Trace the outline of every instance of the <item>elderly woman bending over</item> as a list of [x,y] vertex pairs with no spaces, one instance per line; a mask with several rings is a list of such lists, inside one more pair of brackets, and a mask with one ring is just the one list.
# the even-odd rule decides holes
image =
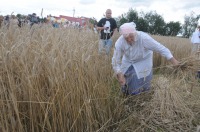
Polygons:
[[126,94],[127,95],[131,95],[138,94],[142,92],[147,91],[150,89],[150,83],[152,79],[153,56],[153,51],[155,51],[159,53],[172,63],[175,66],[179,64],[179,62],[174,58],[169,49],[162,45],[147,34],[141,31],[136,31],[135,27],[136,27],[135,23],[131,22],[132,23],[126,23],[120,26],[120,32],[121,36],[118,39],[115,44],[114,54],[112,58],[112,65],[115,72],[117,76],[117,78],[122,87],[122,92]]

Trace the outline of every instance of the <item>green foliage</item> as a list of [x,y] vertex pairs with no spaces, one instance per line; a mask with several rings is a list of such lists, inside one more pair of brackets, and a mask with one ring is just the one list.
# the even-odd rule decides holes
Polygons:
[[20,14],[15,15],[18,17],[16,18],[21,18],[23,16]]
[[139,18],[136,24],[137,26],[137,30],[147,32],[148,30],[148,23],[149,22],[145,21],[145,19],[141,17],[142,18]]
[[[147,32],[151,34],[158,35],[171,36],[175,36],[179,33],[183,33],[184,32],[187,34],[193,30],[189,31],[191,30],[188,31],[189,24],[191,23],[190,17],[190,19],[186,21],[185,26],[182,26],[186,29],[183,29],[180,22],[174,22],[172,21],[168,23],[166,23],[161,15],[157,14],[157,12],[155,11],[151,11],[146,13],[142,12],[139,13],[131,8],[128,12],[121,15],[117,18],[116,19],[118,27],[127,22],[135,22],[137,26],[138,27],[136,27],[138,31],[142,31]],[[199,20],[200,14],[196,19],[195,17],[195,22]],[[197,24],[196,25],[193,24],[195,27]],[[194,19],[191,20],[194,21]]]
[[93,17],[94,18],[90,18],[89,21],[90,23],[94,25],[97,24],[97,20]]
[[184,20],[183,29],[184,31],[183,35],[184,37],[189,38],[195,30],[198,24],[198,22],[200,15],[198,15],[196,16],[194,12],[191,12],[191,14],[189,16],[185,15]]
[[122,14],[122,15],[118,17],[116,22],[117,22],[118,27],[127,22],[129,21],[126,19],[126,14]]
[[121,20],[120,18],[120,25],[124,24],[125,23],[129,21],[125,18],[123,16]]
[[162,16],[156,13],[156,11],[152,11],[148,13],[147,13],[144,18],[149,24],[148,31],[150,33],[156,35],[154,34],[165,35],[165,25],[166,25],[164,20]]
[[179,32],[181,30],[181,26],[180,22],[174,22],[172,21],[166,24],[166,35],[169,36],[176,36]]
[[138,13],[135,9],[134,11],[131,7],[131,10],[130,8],[127,14],[127,18],[128,22],[137,22],[138,20]]

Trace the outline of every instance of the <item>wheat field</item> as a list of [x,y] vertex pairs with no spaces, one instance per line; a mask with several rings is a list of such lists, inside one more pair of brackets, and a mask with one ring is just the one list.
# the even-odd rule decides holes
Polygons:
[[[101,55],[98,54],[98,35],[91,31],[81,31],[77,29],[57,29],[45,25],[41,26],[35,26],[32,28],[26,26],[21,28],[11,27],[8,30],[5,26],[0,28],[0,131],[5,132],[15,131],[16,132],[106,132],[110,131],[115,132],[132,132],[153,131],[157,132],[176,131],[197,131],[200,124],[200,96],[199,81],[195,76],[195,70],[200,66],[199,61],[194,59],[191,55],[191,45],[189,39],[184,38],[157,36],[151,36],[171,50],[175,57],[182,63],[184,67],[174,68],[171,65],[165,58],[156,53],[154,55],[154,77],[152,83],[152,88],[150,92],[130,97],[125,97],[121,94],[120,87],[114,75],[111,64],[111,56]],[[120,34],[115,34],[113,40],[116,41]]]

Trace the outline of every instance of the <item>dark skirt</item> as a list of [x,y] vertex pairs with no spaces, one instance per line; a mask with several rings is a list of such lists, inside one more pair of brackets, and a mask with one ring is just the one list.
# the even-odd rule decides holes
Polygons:
[[125,76],[126,82],[127,83],[123,86],[122,87],[122,92],[126,95],[133,95],[140,94],[142,92],[149,91],[150,89],[152,77],[153,75],[151,70],[150,76],[149,74],[147,77],[138,79],[135,71],[134,67],[131,65],[126,72],[124,76]]

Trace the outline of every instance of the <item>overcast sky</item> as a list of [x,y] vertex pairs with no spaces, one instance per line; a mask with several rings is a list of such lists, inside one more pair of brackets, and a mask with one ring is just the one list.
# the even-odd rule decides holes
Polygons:
[[11,14],[13,11],[15,15],[19,13],[25,15],[35,13],[39,16],[40,16],[42,7],[43,9],[43,15],[44,17],[49,14],[56,16],[63,15],[69,16],[73,16],[73,12],[75,17],[85,16],[86,17],[93,17],[97,19],[98,20],[103,17],[103,14],[105,14],[106,9],[110,8],[112,11],[112,15],[113,17],[117,17],[123,14],[128,12],[130,8],[131,8],[137,11],[137,12],[144,11],[145,13],[151,11],[155,11],[164,18],[165,22],[174,21],[178,21],[182,23],[184,22],[184,16],[186,15],[190,15],[193,11],[196,15],[200,14],[200,0],[0,0],[0,15],[4,15]]

